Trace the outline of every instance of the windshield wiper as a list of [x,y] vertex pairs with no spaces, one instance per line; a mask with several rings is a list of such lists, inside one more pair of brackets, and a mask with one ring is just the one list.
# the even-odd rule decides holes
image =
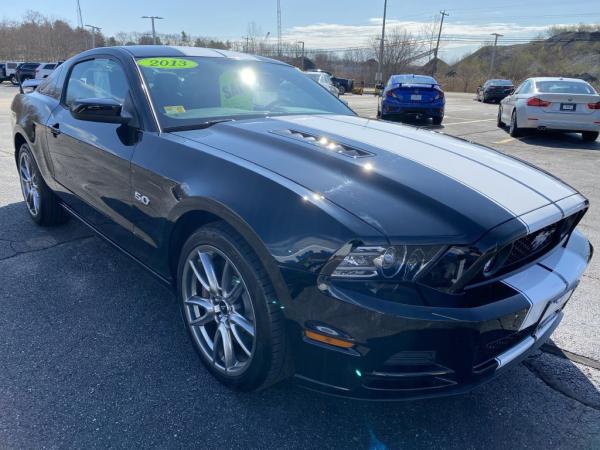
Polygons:
[[187,131],[192,130],[205,129],[220,123],[234,121],[234,119],[219,119],[217,120],[212,120],[195,124],[176,126],[164,128],[163,131],[166,132]]

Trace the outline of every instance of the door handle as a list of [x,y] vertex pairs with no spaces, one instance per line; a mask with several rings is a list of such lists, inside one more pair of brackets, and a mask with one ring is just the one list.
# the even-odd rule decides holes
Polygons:
[[51,133],[54,137],[57,137],[61,132],[59,128],[59,123],[57,123],[49,127],[49,129]]

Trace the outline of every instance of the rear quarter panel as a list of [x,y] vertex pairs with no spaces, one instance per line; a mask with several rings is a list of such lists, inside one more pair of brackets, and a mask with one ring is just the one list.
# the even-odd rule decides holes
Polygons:
[[[29,146],[31,150],[42,175],[46,183],[52,188],[54,187],[52,163],[48,153],[47,144],[47,122],[51,112],[58,104],[57,100],[34,91],[29,94],[17,94],[13,100],[11,107],[11,111],[14,123],[13,126],[13,136],[14,142],[17,142],[17,135],[22,136]],[[15,158],[19,149],[15,147]]]

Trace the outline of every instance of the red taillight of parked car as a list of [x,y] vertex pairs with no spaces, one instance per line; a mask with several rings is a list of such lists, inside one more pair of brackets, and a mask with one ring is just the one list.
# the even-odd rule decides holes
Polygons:
[[395,94],[395,90],[390,90],[386,92],[386,97],[391,98],[397,98],[399,97]]
[[594,110],[600,110],[600,102],[595,102],[597,103],[590,103],[588,104],[588,108]]
[[438,90],[436,94],[435,100],[439,99],[443,99],[445,95],[443,91],[439,90]]
[[551,102],[546,101],[536,97],[531,97],[533,98],[528,99],[527,104],[528,106],[541,107],[547,107],[551,105]]

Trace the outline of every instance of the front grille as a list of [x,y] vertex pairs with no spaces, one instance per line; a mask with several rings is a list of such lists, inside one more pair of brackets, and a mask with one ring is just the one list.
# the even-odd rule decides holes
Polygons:
[[581,218],[585,213],[585,209],[572,215],[502,246],[468,282],[469,287],[477,286],[480,283],[516,270],[526,265],[539,259],[549,252],[566,239],[574,229]]
[[535,259],[547,251],[559,242],[561,238],[561,231],[564,219],[556,223],[543,228],[537,231],[517,240],[513,243],[512,248],[503,266],[512,266],[530,258]]

